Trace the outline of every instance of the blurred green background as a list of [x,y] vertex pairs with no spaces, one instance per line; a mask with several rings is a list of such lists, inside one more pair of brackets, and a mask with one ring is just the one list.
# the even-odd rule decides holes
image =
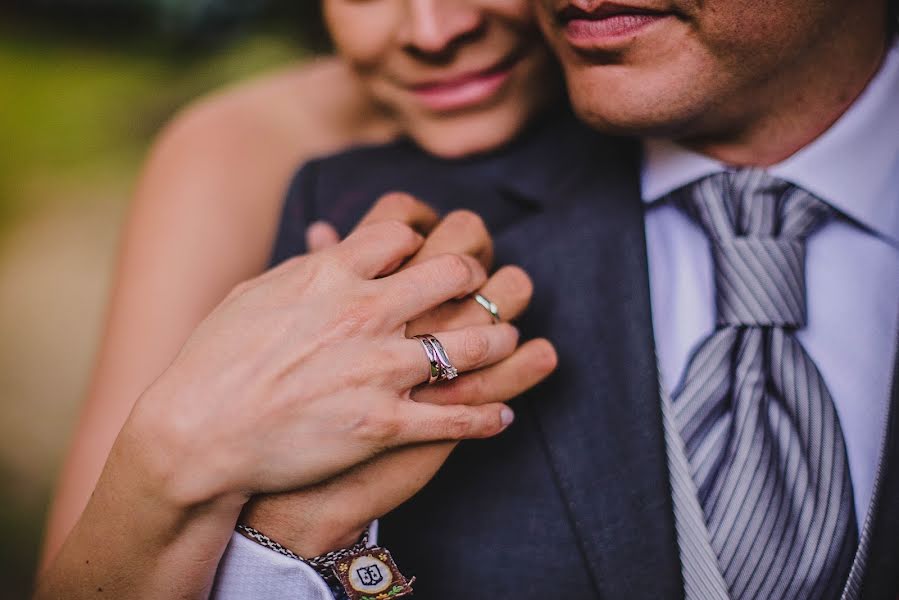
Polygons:
[[49,497],[85,386],[97,340],[120,224],[142,158],[157,129],[183,105],[211,89],[302,58],[324,46],[315,21],[314,0],[5,0],[0,9],[0,355],[0,598],[24,598],[29,595]]

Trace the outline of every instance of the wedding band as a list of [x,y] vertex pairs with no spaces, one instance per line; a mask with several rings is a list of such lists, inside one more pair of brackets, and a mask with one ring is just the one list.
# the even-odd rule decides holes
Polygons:
[[489,312],[493,320],[494,324],[501,322],[498,306],[481,294],[475,294],[474,299],[479,305]]
[[430,334],[419,335],[414,336],[421,344],[428,358],[430,367],[428,384],[452,380],[458,376],[458,371],[452,364],[449,359],[443,346],[436,337]]

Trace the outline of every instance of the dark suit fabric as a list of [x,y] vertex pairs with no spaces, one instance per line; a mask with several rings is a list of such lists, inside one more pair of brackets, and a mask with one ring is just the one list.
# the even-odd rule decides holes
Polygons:
[[[496,439],[463,443],[432,482],[412,500],[381,520],[381,542],[393,551],[405,573],[418,576],[416,597],[431,600],[481,599],[681,598],[683,589],[669,487],[652,332],[642,205],[639,193],[639,146],[635,142],[599,136],[566,114],[539,122],[506,150],[468,160],[442,161],[429,157],[407,142],[357,149],[308,164],[296,175],[288,195],[274,253],[274,264],[303,251],[304,228],[316,219],[329,220],[345,235],[381,194],[398,189],[414,194],[442,212],[468,207],[482,215],[495,238],[497,264],[521,264],[536,282],[533,304],[519,324],[524,337],[550,337],[561,356],[557,374],[514,404],[518,418],[512,428]],[[883,510],[884,533],[878,537],[879,556],[895,556],[899,535],[896,507]],[[879,563],[867,597],[896,598],[896,570]],[[895,463],[890,472],[889,505],[897,498]],[[893,410],[893,442],[897,426]]]

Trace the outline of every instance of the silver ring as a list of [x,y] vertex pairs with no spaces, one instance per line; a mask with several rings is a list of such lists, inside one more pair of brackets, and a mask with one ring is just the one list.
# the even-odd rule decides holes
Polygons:
[[495,324],[500,322],[501,320],[498,306],[484,296],[478,293],[474,295],[474,300],[490,314]]
[[442,369],[436,353],[430,343],[425,340],[424,336],[414,336],[421,344],[427,356],[429,363],[429,378],[427,383],[430,385],[436,383],[440,377]]
[[422,345],[428,358],[430,367],[428,384],[452,380],[458,376],[458,371],[452,364],[447,355],[444,347],[436,337],[430,334],[414,336]]

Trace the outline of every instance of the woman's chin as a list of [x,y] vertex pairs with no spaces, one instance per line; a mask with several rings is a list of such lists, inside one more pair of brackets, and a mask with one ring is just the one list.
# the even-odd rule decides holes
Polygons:
[[460,159],[497,150],[513,141],[534,117],[536,111],[521,109],[499,114],[495,111],[488,111],[486,115],[473,114],[437,122],[433,121],[410,124],[406,129],[408,135],[419,146],[428,153],[443,159]]

